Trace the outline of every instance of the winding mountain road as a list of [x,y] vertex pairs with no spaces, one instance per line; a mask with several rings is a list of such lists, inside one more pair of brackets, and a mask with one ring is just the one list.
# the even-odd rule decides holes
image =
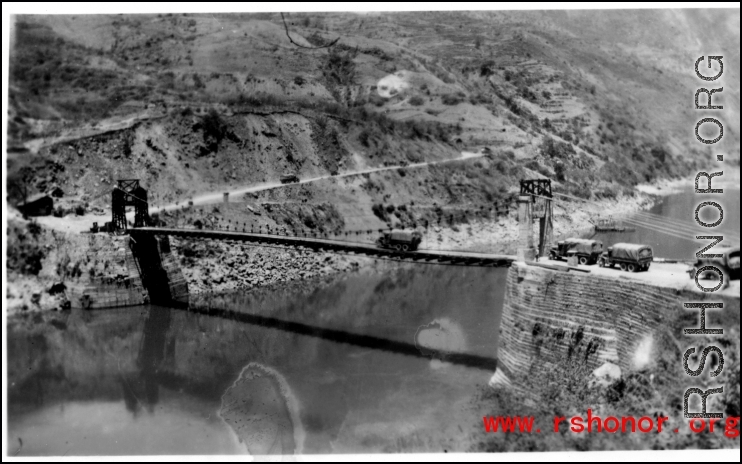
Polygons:
[[[480,158],[485,154],[481,152],[469,152],[463,151],[459,157],[442,160],[408,164],[409,165],[397,165],[374,168],[342,173],[335,175],[327,175],[303,179],[298,182],[287,184],[283,184],[278,181],[263,183],[231,190],[222,190],[218,192],[213,192],[205,193],[183,201],[161,206],[149,206],[150,213],[178,209],[183,207],[189,200],[193,202],[193,205],[202,205],[222,202],[224,193],[228,193],[230,200],[232,200],[249,193],[254,193],[293,185],[304,184],[334,178],[340,178],[356,176],[360,175],[400,169],[410,169],[465,160]],[[133,219],[133,212],[127,215],[127,218]]]

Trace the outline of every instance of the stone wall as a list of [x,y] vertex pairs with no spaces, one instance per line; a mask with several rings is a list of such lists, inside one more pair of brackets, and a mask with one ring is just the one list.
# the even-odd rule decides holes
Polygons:
[[[158,285],[165,288],[169,299],[183,303],[188,302],[188,287],[176,257],[172,252],[167,237],[153,238],[146,251],[140,246],[141,253],[136,253],[137,247],[136,239],[126,236],[116,236],[102,233],[85,235],[67,234],[59,238],[57,245],[49,255],[41,276],[52,282],[57,279],[64,284],[66,297],[72,308],[94,309],[140,305],[152,301],[150,291]],[[153,264],[160,279],[157,284],[147,281],[146,265],[142,259]],[[59,268],[52,274],[51,269]]]
[[147,302],[147,294],[143,286],[137,263],[132,253],[129,237],[118,237],[99,234],[87,237],[87,254],[97,262],[105,263],[105,269],[98,273],[90,273],[82,279],[73,279],[65,281],[67,298],[73,308],[86,308],[90,309],[139,305]]
[[500,341],[498,349],[498,372],[491,382],[495,384],[515,384],[526,375],[537,375],[539,371],[553,367],[560,360],[577,356],[591,368],[596,368],[606,362],[617,364],[623,372],[644,368],[655,358],[677,359],[677,366],[681,365],[681,356],[677,351],[687,349],[676,338],[683,338],[682,328],[698,326],[698,312],[684,311],[682,303],[693,301],[724,301],[724,310],[708,312],[713,315],[708,327],[726,327],[725,336],[735,336],[731,332],[739,329],[739,297],[716,295],[649,284],[618,275],[614,278],[587,273],[558,271],[515,262],[509,270],[500,331]]

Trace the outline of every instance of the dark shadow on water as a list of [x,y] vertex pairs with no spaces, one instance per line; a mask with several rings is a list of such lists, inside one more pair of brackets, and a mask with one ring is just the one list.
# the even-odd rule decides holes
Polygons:
[[367,335],[357,334],[341,330],[329,329],[302,323],[288,321],[277,318],[237,312],[223,309],[196,307],[191,306],[187,311],[199,314],[231,320],[235,321],[323,339],[338,343],[341,343],[427,359],[438,359],[445,362],[495,372],[497,365],[497,359],[478,355],[463,353],[453,353],[425,348],[425,355],[415,344],[403,342]]

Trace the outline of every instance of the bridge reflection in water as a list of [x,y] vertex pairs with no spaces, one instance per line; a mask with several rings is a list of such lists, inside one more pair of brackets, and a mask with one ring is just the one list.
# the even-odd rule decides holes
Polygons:
[[302,335],[320,338],[334,342],[385,351],[393,353],[430,359],[437,359],[454,364],[486,370],[494,373],[497,366],[497,359],[473,354],[452,352],[427,348],[423,351],[413,343],[408,343],[375,336],[354,333],[342,330],[330,329],[308,324],[284,320],[277,318],[245,313],[215,308],[190,308],[189,311],[214,317],[218,317],[253,325],[256,325]]
[[199,381],[171,371],[166,366],[174,363],[175,337],[168,342],[168,333],[171,329],[172,311],[183,311],[296,334],[319,338],[333,342],[426,359],[434,359],[457,365],[484,370],[492,374],[497,368],[497,358],[467,353],[454,352],[427,347],[423,349],[413,343],[404,342],[376,336],[355,333],[270,317],[217,308],[190,308],[186,310],[152,306],[148,310],[136,363],[139,373],[120,376],[126,408],[136,416],[143,406],[147,411],[152,412],[159,399],[159,387],[173,388],[199,395],[214,396],[218,393],[209,382]]
[[[19,325],[9,327],[9,405],[9,436],[23,438],[23,454],[62,454],[72,445],[77,454],[95,454],[92,444],[117,439],[116,453],[135,454],[164,449],[172,454],[187,453],[197,443],[204,451],[220,445],[216,433],[225,428],[215,415],[223,405],[222,397],[249,364],[263,365],[281,375],[301,406],[300,421],[307,434],[305,453],[332,453],[336,443],[356,452],[385,449],[422,450],[397,441],[411,420],[420,425],[414,433],[435,443],[448,441],[472,420],[462,407],[495,370],[498,315],[507,270],[499,268],[402,264],[381,272],[368,270],[306,284],[294,283],[280,289],[220,295],[188,310],[153,306],[48,314],[61,323],[36,325],[32,335]],[[68,423],[69,415],[60,416],[60,405],[71,414],[82,399],[87,406],[85,423]],[[188,437],[189,445],[177,450],[165,443],[177,436]],[[263,397],[255,397],[249,388],[240,390],[240,399],[260,405]],[[133,445],[145,426],[152,441]],[[104,432],[116,424],[116,437]],[[121,409],[107,407],[115,398]],[[33,404],[35,396],[42,396],[42,404]],[[33,385],[44,393],[34,396]],[[455,338],[454,344],[439,340]]]

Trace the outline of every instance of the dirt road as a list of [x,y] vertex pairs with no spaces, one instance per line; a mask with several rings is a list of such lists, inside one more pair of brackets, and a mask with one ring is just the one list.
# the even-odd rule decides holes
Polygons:
[[[101,215],[88,214],[80,216],[69,215],[62,218],[51,216],[40,217],[36,219],[44,226],[57,230],[73,233],[88,231],[94,221],[101,225],[112,218],[109,208]],[[443,160],[410,164],[405,166],[399,165],[374,168],[342,173],[334,176],[328,175],[303,179],[297,184],[304,184],[332,178],[339,178],[355,176],[371,173],[401,169],[410,169],[464,160],[481,158],[485,155],[480,152],[462,152],[460,157]],[[283,184],[278,181],[274,181],[235,189],[228,191],[230,200],[237,200],[245,194],[286,187],[298,183]],[[220,203],[223,199],[224,190],[217,192],[204,193],[190,199],[194,205],[202,205]],[[157,207],[150,205],[149,212],[151,213],[182,208],[190,200],[186,198],[179,202]],[[135,212],[128,212],[126,218],[133,221]]]
[[[222,202],[224,193],[228,191],[230,200],[238,199],[246,194],[284,187],[291,185],[304,184],[332,178],[341,178],[392,170],[405,169],[410,169],[470,159],[481,158],[485,154],[481,152],[462,152],[460,157],[443,160],[409,164],[405,166],[399,165],[374,168],[337,174],[333,176],[329,175],[303,179],[297,183],[283,184],[277,181],[253,185],[248,187],[240,188],[232,190],[207,193],[196,196],[190,199],[194,205],[202,205]],[[190,200],[186,199],[179,202],[157,207],[150,206],[150,213],[181,208]],[[133,213],[126,217],[133,217]]]
[[[597,265],[578,265],[573,267],[588,271],[592,274],[614,279],[643,282],[669,288],[690,290],[702,294],[703,292],[698,288],[688,272],[690,264],[670,262],[653,262],[648,271],[634,273],[622,271],[618,268],[602,268]],[[716,293],[720,294],[739,296],[740,288],[740,280],[732,280],[729,286]],[[554,261],[542,259],[540,263],[545,265],[568,268],[567,263],[563,261]],[[706,287],[713,287],[718,282],[711,280],[703,280],[699,282]]]
[[166,113],[147,110],[141,112],[124,116],[117,116],[102,120],[96,123],[70,129],[63,130],[58,134],[54,136],[42,137],[30,140],[24,143],[25,148],[32,153],[36,153],[44,147],[79,139],[91,137],[114,131],[120,131],[132,127],[140,122],[158,119],[165,117]]

